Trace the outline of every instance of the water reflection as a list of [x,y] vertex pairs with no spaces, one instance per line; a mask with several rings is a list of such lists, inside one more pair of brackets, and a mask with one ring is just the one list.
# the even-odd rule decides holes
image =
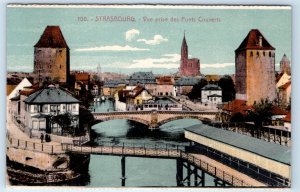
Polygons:
[[[180,144],[188,144],[184,137],[184,128],[190,126],[197,124],[201,124],[201,121],[193,119],[185,119],[175,120],[162,125],[156,130],[151,130],[146,126],[140,123],[124,119],[116,119],[95,124],[92,129],[95,135],[95,142],[110,141],[132,143],[163,144],[171,144],[175,145]],[[141,186],[176,186],[176,161],[169,159],[144,158],[136,157],[126,157],[126,186],[130,186],[134,187]],[[89,168],[90,181],[89,186],[106,187],[117,187],[121,186],[121,157],[115,156],[95,155],[91,155],[91,158]],[[112,102],[107,100],[106,102],[95,104],[95,112],[106,112],[108,109],[113,111],[113,106]]]

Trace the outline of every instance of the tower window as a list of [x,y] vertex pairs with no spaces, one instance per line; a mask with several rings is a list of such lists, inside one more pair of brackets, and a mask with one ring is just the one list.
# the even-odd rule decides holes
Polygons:
[[263,52],[263,56],[265,56],[265,52]]
[[253,56],[253,52],[251,50],[250,55],[251,56]]
[[257,56],[259,56],[259,51],[257,51]]
[[269,52],[269,57],[271,57],[271,52]]
[[61,66],[60,64],[60,68],[61,70]]

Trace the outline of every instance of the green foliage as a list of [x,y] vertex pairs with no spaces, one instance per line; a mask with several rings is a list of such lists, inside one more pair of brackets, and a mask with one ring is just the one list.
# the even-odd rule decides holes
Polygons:
[[257,137],[260,138],[260,131],[263,125],[263,123],[267,123],[267,122],[271,121],[272,111],[273,104],[267,99],[263,99],[258,103],[255,102],[253,105],[253,110],[249,112],[247,119],[254,122],[255,128],[257,132]]
[[226,102],[231,101],[235,99],[235,89],[234,84],[232,78],[228,75],[226,75],[221,78],[220,79],[218,82],[218,86],[222,88],[222,102]]
[[189,99],[193,100],[196,99],[201,98],[201,89],[208,83],[206,79],[202,79],[195,85],[194,85],[190,93],[189,93],[186,95],[190,98]]
[[74,122],[74,118],[72,114],[67,112],[68,113],[61,114],[54,116],[51,117],[51,119],[52,123],[56,123],[57,124],[62,128],[62,132],[61,134],[65,133],[74,134],[74,130],[75,128],[70,125]]

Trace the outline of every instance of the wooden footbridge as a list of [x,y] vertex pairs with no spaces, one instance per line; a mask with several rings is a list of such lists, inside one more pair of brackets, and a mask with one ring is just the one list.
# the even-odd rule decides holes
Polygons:
[[[136,157],[155,158],[176,159],[177,163],[177,173],[176,177],[178,186],[183,186],[183,184],[187,182],[187,186],[190,186],[191,176],[194,175],[194,182],[195,186],[205,186],[205,174],[209,174],[215,178],[215,185],[241,187],[249,187],[253,186],[258,187],[265,187],[267,185],[233,169],[206,156],[198,154],[188,153],[183,150],[183,146],[168,145],[162,146],[156,145],[142,144],[104,143],[99,146],[77,146],[70,144],[62,144],[62,149],[67,152],[86,154],[105,155],[114,155],[121,156],[122,174],[122,178],[125,178],[125,156]],[[187,170],[187,175],[185,179],[183,176],[183,170],[184,166]]]

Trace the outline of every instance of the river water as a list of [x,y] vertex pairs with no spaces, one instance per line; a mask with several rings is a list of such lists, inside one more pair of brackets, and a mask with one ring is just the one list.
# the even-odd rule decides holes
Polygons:
[[[96,124],[92,128],[97,137],[96,142],[107,141],[116,141],[130,143],[164,144],[189,144],[184,138],[184,133],[183,128],[200,123],[202,122],[194,119],[188,119],[174,120],[159,127],[160,130],[150,131],[145,125],[122,119],[118,119]],[[125,187],[132,187],[147,186],[173,187],[177,186],[176,179],[176,160],[151,158],[130,157],[126,157],[126,178]],[[121,187],[121,157],[117,156],[95,155],[91,155],[88,173],[89,181],[84,184],[91,187]],[[112,111],[114,108],[112,101],[106,100],[105,102],[99,103],[94,103],[95,112],[106,112],[107,110]],[[211,176],[206,175],[206,186],[213,186],[213,180]],[[170,102],[165,100],[161,102]],[[186,172],[184,169],[184,175]]]

